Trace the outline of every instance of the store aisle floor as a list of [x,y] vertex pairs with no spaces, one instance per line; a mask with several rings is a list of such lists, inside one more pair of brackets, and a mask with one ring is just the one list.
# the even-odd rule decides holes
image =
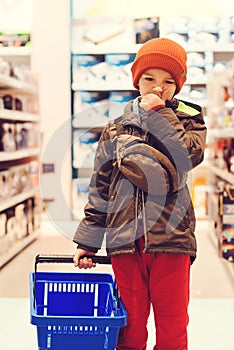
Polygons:
[[[196,261],[192,267],[190,313],[189,336],[189,350],[211,350],[232,349],[234,342],[234,265],[218,257],[216,242],[208,222],[199,220],[197,227],[198,248],[199,253]],[[30,325],[29,292],[29,273],[34,269],[34,259],[37,254],[73,254],[75,246],[71,240],[76,224],[71,222],[59,224],[66,236],[49,222],[45,221],[42,225],[41,236],[0,271],[0,308],[1,312],[0,321],[0,350],[37,350],[37,343],[36,326]],[[60,270],[78,271],[71,265],[45,265],[38,267],[42,270]],[[151,314],[149,322],[149,340],[147,350],[152,350],[154,342],[153,315]],[[111,267],[105,266],[97,266],[96,271],[106,271],[111,272]]]

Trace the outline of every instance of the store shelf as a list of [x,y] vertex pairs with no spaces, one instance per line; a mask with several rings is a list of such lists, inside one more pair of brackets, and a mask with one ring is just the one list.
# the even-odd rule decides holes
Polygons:
[[186,43],[184,46],[187,52],[234,52],[234,43],[219,43],[209,42],[205,41],[205,47],[204,44],[196,43]]
[[1,212],[27,199],[32,197],[37,193],[39,192],[39,187],[37,186],[27,191],[25,191],[12,197],[1,201],[0,206],[0,212]]
[[131,90],[135,90],[135,89],[131,83],[131,82],[116,82],[96,81],[98,82],[93,81],[92,83],[88,82],[76,82],[72,83],[72,90],[77,91],[120,91]]
[[234,186],[234,174],[231,173],[226,170],[219,168],[219,167],[212,164],[209,164],[208,167],[209,171],[214,173],[215,175],[228,182],[232,185]]
[[217,128],[209,129],[208,132],[208,137],[211,138],[219,139],[222,138],[234,138],[234,129],[230,127],[226,127],[228,128]]
[[19,93],[26,94],[37,94],[38,92],[38,90],[36,86],[30,83],[19,80],[15,78],[0,74],[0,89],[4,89],[4,91],[15,91]]
[[[91,46],[86,45],[85,47],[81,47],[78,49],[72,49],[71,54],[75,55],[80,54],[88,54],[93,55],[106,54],[115,53],[113,54],[130,53],[136,53],[143,44],[128,44],[130,45],[107,46],[100,46],[89,45]],[[205,48],[202,43],[186,43],[182,44],[187,52],[234,52],[234,43],[222,43],[206,42]]]
[[8,152],[0,152],[0,162],[4,162],[16,160],[30,157],[39,156],[40,152],[40,149],[38,148],[34,148],[36,149],[24,149],[16,151]]
[[110,54],[120,54],[125,53],[127,54],[136,53],[142,45],[143,44],[138,44],[132,45],[130,44],[126,46],[111,46],[107,47],[93,46],[87,47],[89,46],[84,47],[80,47],[80,48],[76,50],[72,50],[71,53],[72,55],[83,54],[97,55]]
[[[41,207],[38,182],[40,155],[40,132],[39,127],[40,119],[38,113],[38,87],[31,74],[29,65],[31,52],[30,47],[5,47],[0,49],[0,57],[6,62],[5,66],[9,68],[13,63],[14,72],[18,75],[17,67],[22,75],[27,77],[31,76],[32,79],[25,81],[6,75],[0,73],[0,82],[1,104],[0,112],[1,136],[0,141],[1,145],[0,158],[0,173],[2,197],[0,205],[1,230],[0,235],[0,268],[12,259],[18,254],[38,236],[38,229],[40,226],[40,217]],[[18,193],[22,188],[21,193]]]
[[36,230],[32,233],[30,235],[26,236],[20,240],[16,242],[15,243],[4,255],[0,256],[0,269],[8,262],[12,259],[31,243],[36,240],[40,233],[40,229]]
[[14,47],[9,46],[7,47],[0,47],[0,57],[9,56],[30,56],[31,52],[31,48],[30,46]]
[[29,113],[21,111],[18,111],[6,109],[0,109],[0,121],[1,119],[6,120],[16,121],[35,122],[39,122],[39,115],[35,113]]

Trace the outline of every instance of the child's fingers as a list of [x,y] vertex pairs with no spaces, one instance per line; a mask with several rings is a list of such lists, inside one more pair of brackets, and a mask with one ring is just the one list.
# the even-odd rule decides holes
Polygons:
[[82,257],[79,261],[78,266],[80,268],[88,269],[89,268],[95,267],[96,266],[95,262],[94,264],[91,258],[86,259],[88,258],[85,257],[83,259]]

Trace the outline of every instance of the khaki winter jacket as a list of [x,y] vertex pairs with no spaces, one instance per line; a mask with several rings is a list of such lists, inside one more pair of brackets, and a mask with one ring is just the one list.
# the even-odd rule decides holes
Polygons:
[[135,243],[139,234],[137,228],[140,221],[144,227],[145,253],[178,253],[190,255],[192,261],[196,258],[195,218],[194,211],[186,181],[188,172],[201,163],[203,159],[206,139],[206,130],[200,106],[175,99],[167,102],[165,108],[154,110],[141,118],[133,112],[133,102],[128,103],[124,110],[123,116],[109,123],[102,132],[96,153],[94,169],[89,188],[89,199],[85,209],[85,216],[79,224],[73,239],[81,248],[96,252],[103,244],[103,239],[109,256],[127,253],[133,253],[135,249]]

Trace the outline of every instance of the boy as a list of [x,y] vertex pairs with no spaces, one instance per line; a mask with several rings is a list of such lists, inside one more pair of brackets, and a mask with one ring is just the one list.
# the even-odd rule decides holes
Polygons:
[[131,69],[134,87],[139,90],[140,96],[126,105],[123,116],[109,123],[103,130],[96,153],[94,170],[89,189],[89,199],[85,209],[85,215],[74,236],[74,240],[78,245],[74,259],[74,265],[83,268],[90,268],[94,266],[92,259],[82,258],[85,254],[94,255],[102,245],[104,235],[106,235],[106,248],[109,255],[120,293],[128,315],[127,326],[120,329],[118,343],[116,349],[146,349],[147,339],[147,323],[151,305],[154,312],[156,335],[156,344],[153,350],[188,350],[187,337],[190,266],[196,257],[195,218],[192,204],[186,181],[188,172],[202,162],[204,154],[206,135],[206,128],[203,120],[201,107],[190,103],[178,100],[174,96],[179,93],[186,80],[187,69],[186,62],[187,57],[186,52],[178,43],[165,38],[150,39],[140,49],[136,56]]

